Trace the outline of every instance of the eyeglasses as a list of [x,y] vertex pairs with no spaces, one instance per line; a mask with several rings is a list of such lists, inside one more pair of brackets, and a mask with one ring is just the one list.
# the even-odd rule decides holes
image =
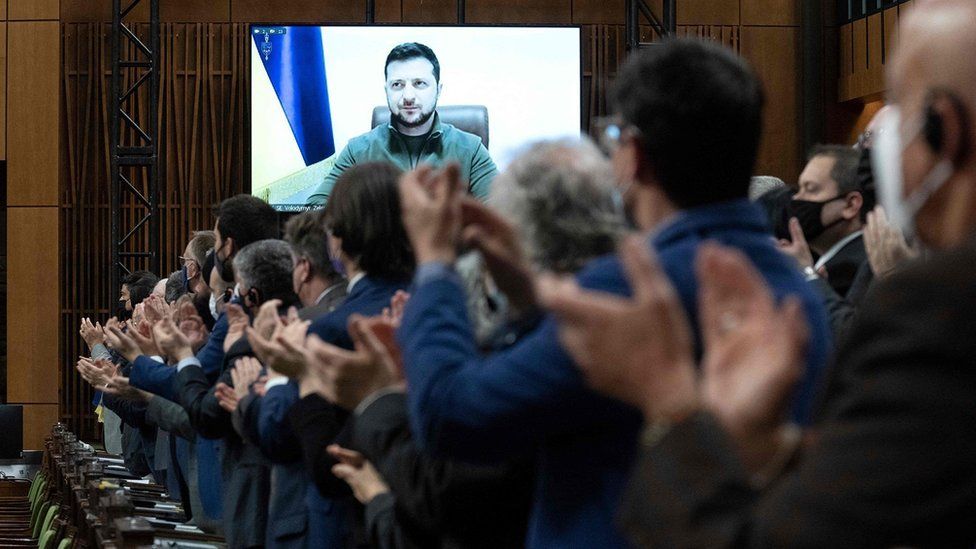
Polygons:
[[190,262],[198,263],[197,262],[197,260],[193,258],[181,256],[177,257],[182,263],[184,266],[188,266]]
[[627,135],[634,136],[639,136],[640,132],[637,128],[623,120],[621,116],[609,116],[605,117],[600,117],[594,120],[592,134],[597,144],[603,153],[611,158],[620,147],[624,139]]

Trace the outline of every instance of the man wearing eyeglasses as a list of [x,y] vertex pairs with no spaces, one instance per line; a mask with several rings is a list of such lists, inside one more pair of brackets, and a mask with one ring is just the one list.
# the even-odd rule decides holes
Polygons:
[[185,289],[190,293],[198,293],[207,289],[209,281],[204,277],[203,268],[208,250],[214,248],[215,238],[214,231],[195,231],[180,258],[185,284]]

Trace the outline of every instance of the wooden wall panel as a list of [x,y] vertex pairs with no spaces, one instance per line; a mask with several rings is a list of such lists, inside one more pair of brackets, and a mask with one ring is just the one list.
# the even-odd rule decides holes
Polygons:
[[7,111],[8,205],[58,205],[58,167],[52,152],[58,150],[59,142],[58,128],[59,114],[58,106],[60,57],[59,52],[60,34],[59,23],[49,22],[8,22]]
[[7,285],[8,401],[23,403],[47,402],[55,404],[58,400],[58,349],[56,344],[58,331],[59,309],[58,248],[59,244],[58,211],[56,207],[7,208],[7,257],[12,260],[8,262]]
[[890,59],[896,45],[899,22],[898,21],[898,14],[896,9],[890,9],[883,12],[884,24],[884,62]]
[[232,0],[231,22],[254,23],[270,22],[313,23],[365,22],[365,2],[358,0]]
[[162,0],[159,5],[160,15],[160,20],[164,22],[225,22],[230,20],[231,6],[231,0],[209,0],[205,1],[193,0]]
[[801,22],[801,0],[746,0],[741,3],[741,24],[749,26],[799,26]]
[[7,98],[7,23],[0,23],[0,161],[6,160],[6,120]]
[[402,23],[456,23],[457,19],[457,4],[455,0],[402,0]]
[[60,12],[59,7],[59,0],[7,0],[7,14],[9,20],[58,20]]
[[763,83],[767,98],[764,116],[764,131],[756,170],[756,174],[773,175],[788,181],[795,180],[800,171],[799,98],[800,88],[797,84],[799,72],[800,30],[793,27],[741,27],[741,53],[750,63]]
[[47,404],[23,404],[23,441],[25,450],[44,450],[44,438],[51,433],[52,426],[59,421],[58,406],[55,402]]
[[740,25],[740,0],[677,0],[676,19],[678,25]]
[[[572,0],[573,24],[612,24],[621,25],[625,24],[626,15],[625,10],[625,0]],[[660,14],[661,10],[659,6],[660,1],[647,3],[656,14]]]
[[402,4],[401,0],[377,0],[375,4],[375,19],[377,23],[399,23],[401,20],[401,12]]
[[740,50],[740,26],[719,25],[688,25],[686,26],[679,26],[676,30],[676,34],[681,37],[690,37],[708,39],[716,41],[737,52]]
[[467,0],[465,19],[466,23],[485,24],[515,23],[524,24],[572,24],[572,0]]
[[7,18],[7,0],[0,0],[0,20],[6,20]]

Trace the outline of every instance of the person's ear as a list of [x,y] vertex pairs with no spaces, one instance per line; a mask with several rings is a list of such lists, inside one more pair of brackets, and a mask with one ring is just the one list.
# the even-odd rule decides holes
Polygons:
[[196,261],[190,261],[187,265],[187,271],[186,276],[188,281],[189,280],[195,277],[199,274],[200,267]]
[[864,203],[864,199],[860,192],[851,192],[845,198],[845,204],[841,214],[844,220],[852,220],[856,218],[860,218],[860,213]]
[[438,82],[437,85],[437,95],[439,96],[442,92],[443,88],[443,84],[442,82]]

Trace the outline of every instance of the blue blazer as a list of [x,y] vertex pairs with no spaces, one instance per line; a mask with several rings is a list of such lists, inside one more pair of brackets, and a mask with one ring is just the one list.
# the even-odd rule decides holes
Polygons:
[[[248,415],[254,410],[259,445],[267,457],[275,463],[301,462],[301,446],[289,423],[287,412],[299,399],[299,393],[294,380],[285,385],[273,387],[264,397],[255,401],[249,408]],[[350,315],[356,313],[368,316],[380,314],[397,290],[407,288],[407,281],[393,282],[365,276],[357,282],[342,304],[334,310],[314,320],[309,328],[309,333],[314,333],[325,341],[350,350],[354,346],[346,330]],[[349,534],[349,511],[347,503],[337,498],[323,497],[308,475],[305,501],[308,511],[307,547],[340,547]]]
[[[487,356],[479,356],[466,312],[464,290],[457,276],[447,269],[431,277],[425,264],[420,271],[398,335],[405,364],[412,426],[419,443],[434,454],[480,462],[501,461],[517,452],[538,453],[538,475],[527,543],[529,547],[628,547],[613,518],[634,460],[642,418],[637,410],[591,391],[577,367],[558,343],[556,322],[550,317],[510,348]],[[710,205],[685,211],[651,238],[650,244],[678,292],[693,323],[697,323],[697,283],[694,272],[694,258],[701,243],[711,240],[741,249],[759,269],[779,298],[792,293],[801,296],[811,329],[811,341],[805,378],[796,398],[794,416],[806,422],[810,417],[812,396],[822,372],[830,344],[826,317],[819,300],[787,258],[774,248],[759,210],[745,200]],[[583,287],[624,295],[631,293],[619,261],[614,255],[592,261],[576,278]]]

